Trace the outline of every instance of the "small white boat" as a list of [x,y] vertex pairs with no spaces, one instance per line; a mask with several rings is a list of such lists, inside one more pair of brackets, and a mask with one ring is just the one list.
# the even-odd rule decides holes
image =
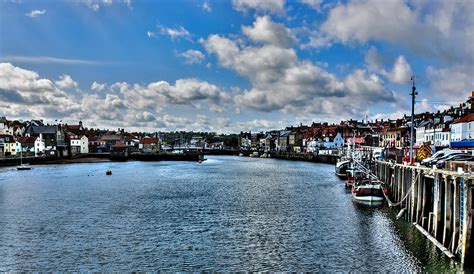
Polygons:
[[19,149],[21,149],[20,152],[21,152],[20,155],[20,165],[15,168],[18,170],[31,170],[31,166],[28,164],[23,164],[22,157],[22,148]]
[[239,153],[239,157],[241,157],[245,155],[243,153]]

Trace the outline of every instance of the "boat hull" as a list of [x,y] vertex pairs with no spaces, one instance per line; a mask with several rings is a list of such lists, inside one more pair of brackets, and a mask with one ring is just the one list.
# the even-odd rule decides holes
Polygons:
[[383,190],[380,186],[376,185],[365,185],[361,186],[358,186],[353,188],[352,194],[352,198],[354,202],[361,204],[373,206],[379,206],[383,205],[384,199]]
[[341,161],[343,162],[338,162],[335,167],[335,173],[338,177],[342,178],[346,178],[347,176],[347,171],[349,167],[350,162],[348,161]]

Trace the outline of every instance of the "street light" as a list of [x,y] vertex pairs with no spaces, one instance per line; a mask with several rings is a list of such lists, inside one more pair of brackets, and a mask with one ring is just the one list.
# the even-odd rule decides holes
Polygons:
[[415,81],[415,76],[412,76],[411,79],[413,85],[412,86],[412,93],[410,94],[412,97],[411,119],[411,127],[410,146],[410,163],[413,164],[413,153],[414,133],[414,112],[415,98],[418,93],[416,92]]

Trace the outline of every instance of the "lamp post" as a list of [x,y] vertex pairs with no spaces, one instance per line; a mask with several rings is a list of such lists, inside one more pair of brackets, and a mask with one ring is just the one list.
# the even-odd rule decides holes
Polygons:
[[410,143],[410,162],[412,165],[414,160],[413,156],[413,152],[414,134],[414,114],[415,96],[419,94],[416,92],[415,81],[415,76],[413,76],[411,77],[412,83],[412,93],[410,94],[412,97],[411,119],[411,127],[410,132],[411,130]]

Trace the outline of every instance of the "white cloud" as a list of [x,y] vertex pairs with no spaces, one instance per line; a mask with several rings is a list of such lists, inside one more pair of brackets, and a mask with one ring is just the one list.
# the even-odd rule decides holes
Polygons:
[[[474,67],[471,65],[456,65],[451,67],[441,68],[428,67],[426,72],[430,88],[436,96],[451,101],[463,102],[471,95],[471,91],[474,91]],[[418,92],[422,94],[423,90]]]
[[3,62],[27,63],[46,63],[67,64],[90,65],[97,65],[101,63],[99,62],[90,60],[74,59],[59,58],[47,56],[7,56],[5,57],[0,57],[0,61]]
[[366,67],[372,72],[378,73],[385,76],[391,82],[397,84],[405,84],[410,80],[413,73],[411,66],[403,55],[398,56],[393,65],[392,69],[387,71],[384,66],[387,62],[388,57],[380,55],[375,47],[371,46],[365,55],[365,59]]
[[402,55],[397,58],[391,71],[385,72],[384,75],[392,82],[398,84],[406,84],[410,79],[413,74],[412,70],[410,65]]
[[60,76],[60,80],[59,81],[55,81],[55,85],[62,89],[69,88],[78,88],[78,83],[71,78],[71,76],[67,75],[62,75],[64,76]]
[[365,43],[372,41],[382,41],[410,50],[413,54],[437,58],[447,63],[466,62],[474,62],[474,50],[471,45],[474,38],[474,21],[473,17],[474,7],[470,1],[435,1],[417,2],[412,6],[404,0],[390,0],[386,1],[370,0],[360,0],[338,5],[331,10],[326,19],[314,33],[309,44],[316,47],[327,46],[337,42],[346,44]]
[[46,10],[32,10],[31,12],[24,14],[27,16],[33,18],[37,17],[46,13]]
[[101,7],[107,7],[111,6],[114,2],[116,3],[120,3],[125,4],[128,8],[132,9],[132,0],[81,0],[81,2],[91,9],[96,12],[100,10]]
[[242,29],[244,34],[254,41],[267,43],[283,47],[289,47],[296,41],[290,30],[283,25],[278,23],[272,22],[270,16],[263,16],[261,17],[257,17],[256,20],[253,24],[253,26],[243,26]]
[[54,82],[48,79],[40,78],[36,72],[20,68],[15,66],[10,63],[0,63],[0,101],[8,102],[11,109],[21,110],[21,112],[26,113],[32,116],[47,117],[54,115],[67,115],[79,110],[79,106],[74,99],[67,93],[62,90],[62,87],[74,87],[76,83],[66,75],[62,77],[60,81]]
[[188,51],[179,54],[179,56],[184,58],[185,59],[185,63],[192,64],[201,64],[205,58],[205,56],[201,51],[197,50],[186,50]]
[[323,1],[324,0],[300,0],[300,2],[309,6],[315,10],[320,11],[321,11],[321,5]]
[[91,84],[91,89],[95,91],[101,91],[105,89],[106,85],[107,84],[103,83],[101,84],[95,81]]
[[156,37],[156,34],[155,33],[151,31],[147,31],[147,35],[149,38],[154,37]]
[[109,6],[112,4],[112,0],[81,0],[81,2],[85,4],[88,7],[95,11],[98,11],[102,5],[103,8],[104,7]]
[[234,9],[244,12],[246,12],[251,9],[258,11],[256,12],[270,13],[274,13],[283,14],[285,11],[285,0],[233,0],[233,5]]
[[320,66],[311,62],[299,60],[295,51],[290,48],[284,48],[272,45],[254,46],[239,45],[236,41],[217,35],[210,35],[207,40],[202,42],[208,53],[215,54],[221,66],[228,68],[249,79],[252,85],[251,89],[242,91],[235,94],[234,99],[236,105],[262,111],[270,111],[279,110],[286,113],[298,113],[302,112],[315,113],[334,113],[339,114],[343,113],[360,115],[359,111],[366,108],[368,103],[381,102],[390,102],[394,100],[393,93],[385,88],[383,81],[376,74],[370,74],[364,70],[355,70],[344,79],[340,79]]
[[168,27],[158,24],[157,26],[159,30],[161,35],[162,35],[171,36],[169,37],[173,40],[178,39],[184,39],[191,40],[191,33],[182,26],[177,26],[176,28],[172,28]]
[[384,58],[379,54],[377,49],[373,46],[371,46],[367,52],[364,59],[367,66],[369,70],[376,72],[383,70],[384,66]]
[[212,9],[210,4],[208,0],[205,0],[200,7],[205,11],[208,12],[212,12]]

